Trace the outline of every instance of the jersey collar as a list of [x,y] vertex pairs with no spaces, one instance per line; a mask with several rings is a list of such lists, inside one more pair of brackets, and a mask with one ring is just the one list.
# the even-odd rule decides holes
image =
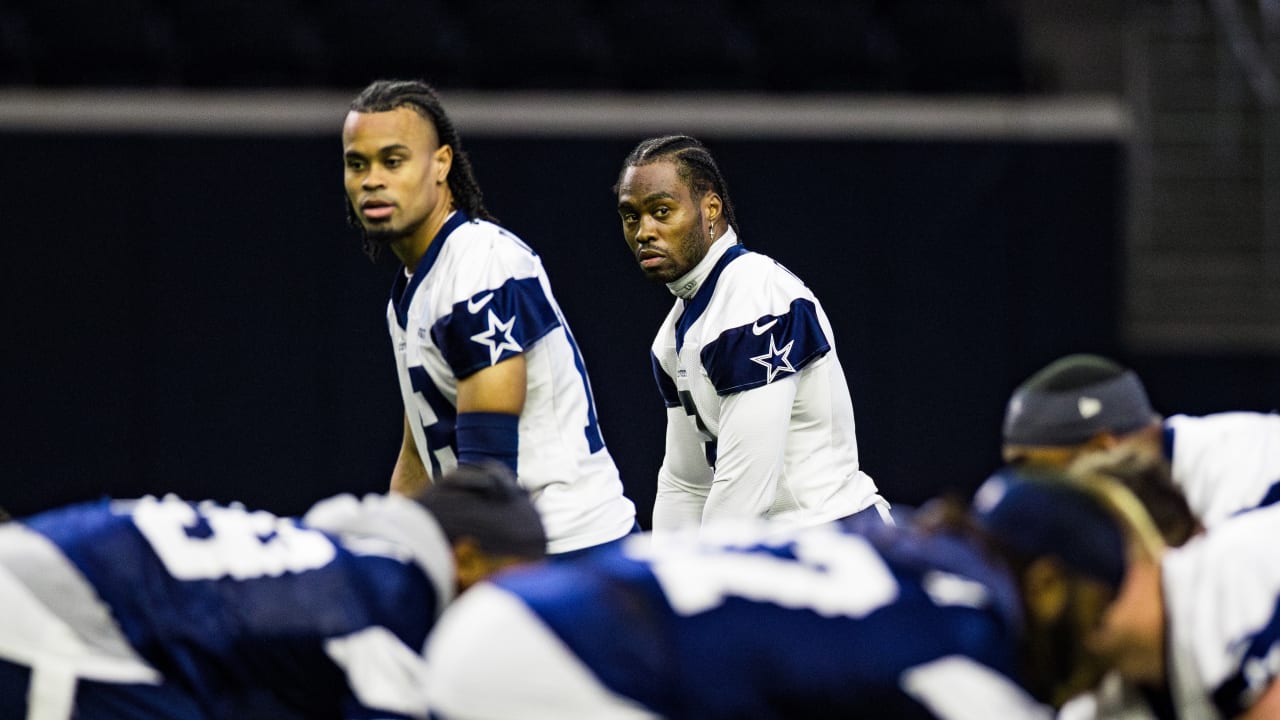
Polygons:
[[684,301],[685,308],[676,325],[675,334],[677,353],[682,349],[684,338],[688,330],[707,309],[719,278],[725,267],[736,258],[750,251],[737,243],[736,235],[731,228],[711,246],[707,254],[694,269],[678,280],[667,285]]
[[449,216],[417,264],[412,275],[407,277],[403,272],[398,274],[391,291],[391,301],[395,307],[397,320],[402,329],[407,328],[407,317],[409,305],[417,288],[421,284],[439,256],[446,241],[451,233],[470,219],[463,210],[455,210]]
[[666,284],[670,292],[674,295],[685,300],[690,300],[695,296],[699,288],[707,281],[708,277],[722,256],[730,246],[737,244],[737,235],[731,226],[726,232],[711,245],[703,259],[688,272],[679,278]]

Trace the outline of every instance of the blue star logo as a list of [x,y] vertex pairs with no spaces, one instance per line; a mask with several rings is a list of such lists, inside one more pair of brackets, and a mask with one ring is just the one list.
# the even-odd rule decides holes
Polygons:
[[794,373],[795,369],[791,364],[788,357],[794,343],[794,338],[779,350],[776,345],[774,336],[770,335],[770,352],[750,358],[752,362],[767,368],[767,379],[766,384],[772,383],[778,374],[782,372]]
[[515,321],[514,315],[505,322],[500,321],[493,311],[489,310],[487,315],[488,323],[488,329],[469,338],[473,341],[488,346],[491,366],[497,363],[506,349],[518,353],[523,352],[523,348],[515,341],[510,333]]

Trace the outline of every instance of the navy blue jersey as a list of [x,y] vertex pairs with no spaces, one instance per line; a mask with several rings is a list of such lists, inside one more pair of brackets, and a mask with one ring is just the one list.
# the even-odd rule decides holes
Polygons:
[[[801,530],[736,523],[704,526],[700,538],[638,536],[573,561],[517,570],[495,579],[487,591],[464,597],[445,617],[428,653],[433,670],[451,668],[447,676],[437,676],[436,711],[451,719],[494,717],[523,706],[523,717],[556,717],[556,689],[523,688],[524,684],[557,682],[532,669],[546,656],[548,665],[569,654],[597,680],[611,703],[595,717],[732,718],[883,718],[1034,717],[1045,711],[1013,682],[1021,623],[1020,608],[1009,575],[987,563],[972,546],[948,536],[924,536],[880,523],[860,534],[829,524]],[[488,662],[482,648],[489,633],[510,638],[500,652],[526,657],[531,679],[488,675],[486,696],[481,702],[463,686],[465,674]],[[547,632],[544,637],[512,627],[512,597]],[[521,646],[532,642],[555,646],[533,650]],[[509,599],[493,603],[495,591]],[[485,613],[481,604],[503,609]],[[494,699],[509,697],[504,709]]]
[[[181,697],[184,712],[198,707],[200,718],[426,716],[422,654],[427,633],[452,592],[452,569],[447,541],[425,508],[396,496],[338,497],[319,504],[302,520],[208,503],[193,504],[171,497],[77,505],[31,517],[0,532],[0,561],[49,611],[31,614],[72,632],[85,647],[76,675],[84,679],[121,685],[113,701],[145,707],[157,697]],[[124,640],[115,651],[154,675],[124,679],[93,669],[104,636]],[[39,670],[43,662],[40,648],[0,648],[0,657]],[[105,607],[106,614],[93,619],[61,599],[66,587]],[[81,716],[103,712],[86,692],[76,698]],[[40,565],[22,564],[35,553],[45,559]],[[387,676],[366,678],[374,666]]]

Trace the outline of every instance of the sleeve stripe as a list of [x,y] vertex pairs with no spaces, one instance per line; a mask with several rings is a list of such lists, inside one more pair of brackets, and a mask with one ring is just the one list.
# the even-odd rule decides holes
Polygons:
[[787,311],[779,315],[764,315],[749,324],[727,329],[701,349],[702,363],[718,394],[724,395],[765,385],[799,372],[816,359],[830,351],[831,345],[819,320],[815,303],[808,299],[796,298]]
[[1028,693],[1006,676],[965,656],[951,655],[905,670],[900,679],[903,690],[923,705],[941,720],[988,720],[992,718],[1024,718],[1036,720],[1053,718],[1052,711],[1032,698]]
[[662,367],[655,354],[651,351],[650,356],[653,374],[664,404],[668,408],[680,407],[681,403],[676,386],[673,380]]

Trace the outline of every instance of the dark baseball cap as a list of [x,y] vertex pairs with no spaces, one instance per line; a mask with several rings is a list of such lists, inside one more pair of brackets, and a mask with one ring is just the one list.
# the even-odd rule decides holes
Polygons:
[[481,550],[489,554],[539,558],[545,556],[546,534],[539,515],[528,493],[504,464],[494,462],[476,465],[462,464],[423,491],[416,499],[435,517],[451,543],[465,537],[471,538]]
[[1085,489],[1068,481],[1065,476],[1021,472],[1006,469],[990,477],[974,496],[973,509],[975,519],[995,539],[1025,560],[1049,556],[1057,558],[1067,567],[1080,575],[1098,580],[1115,591],[1123,580],[1128,563],[1126,536],[1120,517]]
[[1099,432],[1125,434],[1139,429],[1160,418],[1152,408],[1142,382],[1134,372],[1104,357],[1087,354],[1075,354],[1060,358],[1039,371],[1015,389],[1007,405],[1003,428],[1004,443],[1020,445],[1065,446],[1083,444]]

